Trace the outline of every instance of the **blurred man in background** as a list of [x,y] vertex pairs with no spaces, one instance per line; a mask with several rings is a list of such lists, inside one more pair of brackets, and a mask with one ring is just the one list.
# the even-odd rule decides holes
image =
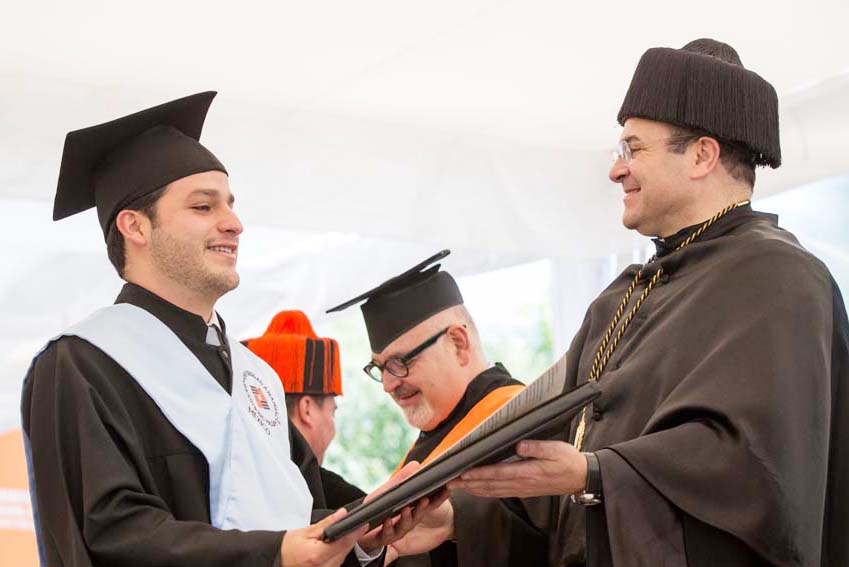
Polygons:
[[272,320],[264,334],[260,337],[246,341],[246,346],[271,366],[278,375],[286,393],[286,404],[289,421],[294,427],[290,428],[292,458],[301,470],[319,507],[337,509],[365,496],[365,492],[344,480],[341,476],[323,467],[325,452],[335,436],[336,396],[343,396],[339,348],[336,339],[320,338],[316,335],[308,318],[302,311],[280,311]]

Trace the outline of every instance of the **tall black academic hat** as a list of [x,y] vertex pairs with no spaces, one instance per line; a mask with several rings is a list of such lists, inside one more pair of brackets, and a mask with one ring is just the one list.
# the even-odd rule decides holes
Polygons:
[[396,277],[361,295],[328,310],[327,313],[340,311],[366,300],[361,309],[363,313],[371,348],[373,353],[380,353],[393,341],[426,319],[448,308],[463,304],[463,298],[455,281],[449,273],[439,270],[440,264],[429,266],[450,254],[450,250],[443,250]]
[[217,92],[209,91],[182,98],[105,123],[70,132],[66,136],[53,212],[53,220],[59,220],[96,206],[100,223],[105,237],[113,220],[122,209],[135,200],[181,178],[201,172],[215,170],[227,173],[226,169],[212,153],[198,142],[209,107]]
[[622,126],[628,118],[639,117],[707,131],[723,141],[741,144],[753,153],[755,165],[780,167],[781,159],[777,94],[772,85],[757,74],[744,68],[736,51],[730,46],[712,39],[699,39],[689,43],[680,49],[666,48],[652,48],[645,52],[638,65],[618,115],[618,121]]

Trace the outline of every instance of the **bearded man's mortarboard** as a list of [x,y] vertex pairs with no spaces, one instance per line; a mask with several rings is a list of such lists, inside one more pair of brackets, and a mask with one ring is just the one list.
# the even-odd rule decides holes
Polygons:
[[463,304],[463,298],[453,277],[447,272],[439,271],[440,264],[431,265],[450,254],[450,250],[443,250],[401,274],[354,298],[328,310],[327,313],[340,311],[359,303],[365,301],[361,307],[371,347],[373,353],[379,354],[393,341],[423,321],[448,308]]
[[52,220],[59,220],[96,206],[100,224],[105,238],[118,212],[137,199],[181,178],[198,173],[215,170],[228,173],[220,161],[199,142],[207,111],[216,93],[211,91],[188,96],[108,122],[68,133],[65,140]]

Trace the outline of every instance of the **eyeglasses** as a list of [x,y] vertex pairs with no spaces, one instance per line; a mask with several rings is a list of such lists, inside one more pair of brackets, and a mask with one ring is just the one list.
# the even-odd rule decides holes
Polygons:
[[618,161],[619,159],[623,160],[626,164],[630,164],[632,160],[632,152],[630,146],[627,141],[623,139],[619,141],[615,150],[611,154],[611,161],[614,162]]
[[409,375],[409,362],[428,348],[436,343],[440,337],[447,333],[451,327],[449,326],[425,341],[407,353],[401,356],[389,357],[384,364],[380,365],[372,361],[362,369],[369,377],[378,382],[382,382],[382,376],[384,370],[397,377],[403,378]]
[[[620,159],[626,164],[631,164],[633,157],[633,153],[641,148],[633,151],[628,140],[623,139],[618,142],[616,149],[612,152],[611,157],[612,161],[615,162]],[[701,134],[686,134],[678,136],[672,136],[666,139],[654,140],[648,143],[664,143],[665,145],[687,143],[691,142],[701,137]],[[639,142],[643,144],[648,142]]]

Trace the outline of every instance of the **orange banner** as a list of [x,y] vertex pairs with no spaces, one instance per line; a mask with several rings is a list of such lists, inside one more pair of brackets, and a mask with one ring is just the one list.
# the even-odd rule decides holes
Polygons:
[[38,567],[38,559],[31,505],[28,490],[27,471],[21,430],[14,430],[0,434],[0,566]]

